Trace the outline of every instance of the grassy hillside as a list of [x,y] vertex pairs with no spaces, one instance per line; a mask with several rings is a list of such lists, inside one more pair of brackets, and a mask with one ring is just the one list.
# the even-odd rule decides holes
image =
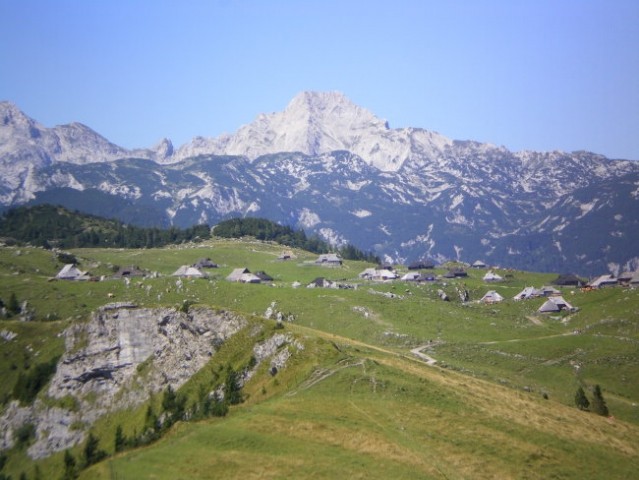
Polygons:
[[[225,419],[180,425],[168,436],[152,447],[122,454],[85,472],[81,478],[165,479],[188,478],[529,478],[603,478],[630,478],[638,468],[637,427],[580,412],[576,410],[453,372],[425,367],[414,360],[333,339],[336,349],[319,357],[309,353],[304,361],[315,364],[309,375],[293,379],[286,392],[259,403],[241,406]],[[257,384],[249,388],[252,395],[260,395]]]
[[[62,265],[53,252],[35,248],[3,247],[0,252],[0,297],[6,304],[11,293],[26,304],[33,322],[20,322],[19,315],[0,321],[0,329],[19,334],[11,341],[0,340],[1,394],[6,402],[20,373],[63,352],[59,332],[72,322],[84,320],[96,307],[112,301],[131,301],[141,306],[182,305],[184,301],[238,311],[257,321],[271,303],[296,318],[284,328],[299,337],[307,348],[294,364],[274,377],[263,371],[244,388],[248,399],[223,418],[177,424],[158,444],[122,453],[83,472],[83,478],[206,478],[283,477],[464,478],[603,478],[630,478],[639,465],[639,291],[617,287],[593,292],[565,290],[563,296],[580,310],[572,314],[538,315],[541,299],[516,302],[511,298],[525,286],[547,285],[556,275],[498,271],[509,276],[507,282],[487,285],[481,280],[485,270],[470,270],[468,278],[421,284],[364,282],[356,277],[369,263],[350,261],[338,269],[313,266],[314,254],[295,250],[296,259],[277,261],[282,246],[254,241],[217,240],[163,249],[78,249],[69,251],[80,260],[80,268],[108,278],[117,266],[136,265],[159,274],[157,278],[87,282],[50,281]],[[575,390],[582,385],[587,393],[599,383],[614,420],[578,410],[574,405]],[[144,414],[143,410],[119,413],[96,427],[103,448],[111,452],[115,424],[127,425],[129,435]],[[221,268],[208,270],[208,279],[184,280],[181,288],[170,274],[181,265],[193,263],[208,256]],[[223,280],[236,266],[265,271],[275,278],[273,285],[240,285]],[[307,283],[320,276],[358,287],[350,289],[293,288],[292,282]],[[251,354],[240,344],[212,360],[211,369]],[[7,468],[17,479],[20,472],[34,473],[25,454],[13,453]],[[495,289],[507,299],[500,304],[487,305],[476,302],[486,291]],[[56,478],[61,474],[61,453],[41,465]],[[438,361],[437,367],[429,366],[409,351],[418,347]],[[460,303],[456,288],[467,288],[472,302]],[[193,395],[200,379],[183,388]],[[450,295],[451,302],[439,300],[439,289]],[[30,362],[15,361],[26,350]]]

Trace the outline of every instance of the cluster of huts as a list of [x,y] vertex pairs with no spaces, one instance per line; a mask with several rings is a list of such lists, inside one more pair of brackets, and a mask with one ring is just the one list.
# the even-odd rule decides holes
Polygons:
[[551,286],[543,286],[539,289],[532,287],[526,287],[520,292],[514,296],[514,300],[518,301],[539,298],[545,298],[546,300],[538,309],[538,313],[554,313],[564,311],[574,312],[578,309],[573,306],[563,298],[561,291]]
[[[439,277],[423,271],[435,269],[434,263],[427,260],[419,260],[408,265],[408,272],[400,275],[393,266],[383,264],[373,268],[367,268],[358,275],[359,279],[364,280],[384,282],[397,280],[409,282],[432,282],[438,279],[451,279],[468,277],[467,270],[458,266],[453,267]],[[639,285],[639,271],[625,272],[618,276],[602,275],[588,282],[572,274],[560,275],[552,284],[564,286],[573,286],[587,290],[617,285],[634,286]],[[539,308],[539,312],[555,312],[563,310],[574,311],[574,307],[562,297],[560,291],[550,286],[542,286],[541,288],[527,287],[516,295],[513,300],[525,300],[533,298],[546,298],[545,303]],[[219,267],[209,258],[201,258],[194,264],[181,266],[171,275],[183,278],[207,278],[205,270]],[[251,284],[274,281],[272,277],[263,271],[252,272],[247,268],[236,268],[226,277],[226,281]],[[66,264],[55,277],[64,280],[90,280],[94,278],[87,272],[81,271],[75,264]],[[324,267],[340,267],[343,263],[342,258],[336,253],[320,254],[312,264]],[[149,276],[150,273],[135,266],[121,267],[112,277],[118,279]],[[306,286],[310,288],[345,288],[342,284],[320,277]],[[504,297],[495,290],[490,290],[479,300],[484,303],[495,303],[503,301]],[[488,270],[481,278],[487,283],[502,282],[504,278],[492,270]],[[469,266],[473,269],[487,269],[487,265],[480,259]],[[292,251],[284,251],[277,259],[283,261],[294,258]],[[295,283],[294,287],[302,286]]]
[[614,275],[608,274],[599,276],[584,286],[585,290],[621,285],[622,286],[639,286],[639,270],[632,272],[624,272],[615,277]]
[[[560,291],[551,286],[543,286],[540,288],[526,287],[512,298],[516,301],[519,301],[540,298],[546,299],[537,311],[540,313],[551,313],[564,311],[575,312],[577,309],[564,299]],[[501,294],[493,290],[486,293],[479,301],[484,303],[489,304],[502,302],[504,298]]]
[[[219,267],[209,258],[202,258],[192,265],[181,265],[171,276],[186,278],[204,278],[208,275],[202,270]],[[55,278],[59,280],[86,281],[99,279],[86,272],[81,270],[74,264],[67,264],[56,274]],[[119,268],[112,276],[113,279],[125,279],[137,277],[149,277],[154,275],[152,273],[137,266],[133,265]]]
[[[182,278],[205,278],[208,276],[204,269],[218,268],[218,265],[209,258],[203,258],[191,265],[183,265],[170,275]],[[247,268],[235,268],[225,279],[231,282],[250,283],[270,282],[274,280],[270,275],[263,271],[258,271],[253,273]],[[81,270],[74,264],[66,264],[59,272],[55,278],[61,280],[71,280],[75,281],[98,280],[89,273]],[[134,277],[143,277],[150,276],[150,272],[143,270],[136,266],[121,267],[111,278],[118,279],[124,279]],[[343,263],[342,257],[334,253],[320,254],[313,264],[324,267],[340,267]],[[290,250],[285,250],[277,259],[283,261],[289,260],[296,257]]]
[[264,271],[260,271],[253,273],[247,268],[235,268],[226,278],[227,281],[241,283],[255,283],[270,282],[274,279]]

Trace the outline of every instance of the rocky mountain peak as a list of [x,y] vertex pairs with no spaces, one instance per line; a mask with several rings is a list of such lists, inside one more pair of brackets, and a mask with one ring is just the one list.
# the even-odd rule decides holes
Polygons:
[[38,138],[41,127],[37,122],[25,114],[14,104],[8,101],[0,101],[0,138],[4,141],[8,140],[10,136],[20,133],[25,134],[31,138]]
[[11,123],[27,120],[29,119],[14,103],[7,101],[0,101],[0,119],[1,117],[0,125],[5,126]]
[[154,146],[152,150],[156,152],[156,161],[160,161],[165,160],[171,157],[174,153],[174,148],[171,140],[167,138],[163,138],[158,144]]
[[341,92],[305,92],[296,95],[283,111],[260,115],[251,123],[242,127],[234,134],[207,141],[206,145],[187,144],[178,151],[177,158],[183,158],[187,152],[191,155],[196,150],[200,153],[219,153],[244,156],[252,160],[260,156],[281,152],[299,152],[309,155],[319,155],[339,150],[347,150],[359,156],[367,163],[382,171],[398,171],[406,161],[414,157],[416,148],[420,156],[439,157],[441,150],[452,142],[438,134],[419,129],[390,129],[387,122],[352,102]]
[[359,125],[369,127],[373,125],[383,128],[388,128],[386,123],[367,110],[355,104],[339,91],[327,92],[305,91],[294,97],[283,112],[283,116],[295,120],[305,116],[311,122],[324,125],[341,124],[346,121],[350,128],[355,128]]

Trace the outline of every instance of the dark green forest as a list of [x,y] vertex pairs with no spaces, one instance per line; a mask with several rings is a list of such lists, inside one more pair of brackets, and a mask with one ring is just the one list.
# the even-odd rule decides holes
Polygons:
[[[173,227],[167,229],[138,227],[113,220],[69,210],[63,207],[43,204],[29,207],[18,207],[5,212],[0,219],[0,235],[6,243],[26,243],[47,248],[81,248],[102,247],[125,248],[154,248],[187,242],[195,242],[211,238],[211,228],[207,225],[198,225],[184,229]],[[250,236],[263,241],[271,241],[287,246],[304,249],[316,253],[337,252],[346,260],[362,260],[378,262],[378,258],[371,253],[365,253],[350,244],[338,249],[333,248],[326,242],[314,235],[309,237],[302,229],[295,230],[288,226],[283,226],[264,218],[234,218],[220,223],[213,228],[214,236],[225,238],[238,238]]]
[[71,211],[59,206],[45,205],[38,205],[30,207],[20,207],[7,211],[0,219],[0,236],[7,242],[21,242],[43,247],[74,248],[101,247],[128,248],[151,248],[210,238],[210,227],[206,225],[199,225],[184,229],[172,227],[167,229],[137,227],[117,221]]

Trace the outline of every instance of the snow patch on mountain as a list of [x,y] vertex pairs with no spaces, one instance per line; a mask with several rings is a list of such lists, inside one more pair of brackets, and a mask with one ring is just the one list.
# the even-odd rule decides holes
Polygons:
[[197,190],[191,187],[186,187],[188,188],[182,188],[177,191],[175,196],[178,201],[182,201],[186,198],[190,196],[195,192],[197,191]]
[[348,241],[343,235],[329,227],[319,228],[318,234],[322,238],[332,246],[335,247],[341,247],[347,245]]
[[364,209],[358,209],[360,210],[352,211],[351,214],[359,218],[364,218],[368,217],[372,215],[372,212],[369,211]]
[[408,247],[413,247],[419,244],[425,244],[429,246],[428,252],[435,246],[435,241],[431,237],[434,228],[434,224],[428,224],[427,230],[425,234],[419,235],[407,241],[401,243],[400,246],[405,248]]
[[559,223],[551,230],[554,232],[560,232],[566,228],[569,224],[566,220],[565,218],[560,218],[562,219],[558,220]]
[[312,228],[321,223],[320,217],[315,213],[311,211],[307,208],[304,208],[299,212],[298,219],[299,224],[305,228]]
[[463,203],[464,197],[462,194],[458,194],[453,197],[451,204],[449,208],[452,211],[458,206]]
[[465,215],[459,211],[455,211],[452,216],[446,216],[445,218],[447,223],[452,224],[471,226],[473,225],[473,221],[468,219]]
[[163,190],[154,191],[151,195],[154,200],[157,201],[164,198],[164,199],[168,199],[172,198],[172,194],[168,191]]
[[594,198],[591,202],[585,203],[580,203],[579,207],[582,213],[577,217],[575,218],[579,219],[582,218],[591,211],[593,210],[599,200],[599,199]]
[[139,199],[142,195],[140,187],[123,184],[113,184],[107,181],[103,181],[96,187],[101,191],[108,194],[122,197],[128,199]]
[[69,173],[64,173],[57,171],[50,177],[52,183],[55,185],[65,186],[79,191],[85,191],[85,186],[81,182],[77,180],[73,174]]
[[216,212],[220,215],[225,216],[229,214],[243,212],[249,203],[243,200],[240,191],[234,187],[230,191],[225,192],[225,195],[220,195],[220,197],[216,198],[214,207]]
[[261,209],[260,205],[256,202],[251,202],[248,206],[245,211],[245,215],[256,213]]
[[359,182],[353,182],[349,180],[345,183],[349,189],[353,191],[357,191],[361,190],[361,188],[370,184],[371,182],[367,180],[357,181]]
[[289,196],[289,198],[292,198],[292,196],[297,194],[308,189],[311,185],[306,178],[300,178],[299,182],[298,183],[294,185],[294,188],[292,192]]

